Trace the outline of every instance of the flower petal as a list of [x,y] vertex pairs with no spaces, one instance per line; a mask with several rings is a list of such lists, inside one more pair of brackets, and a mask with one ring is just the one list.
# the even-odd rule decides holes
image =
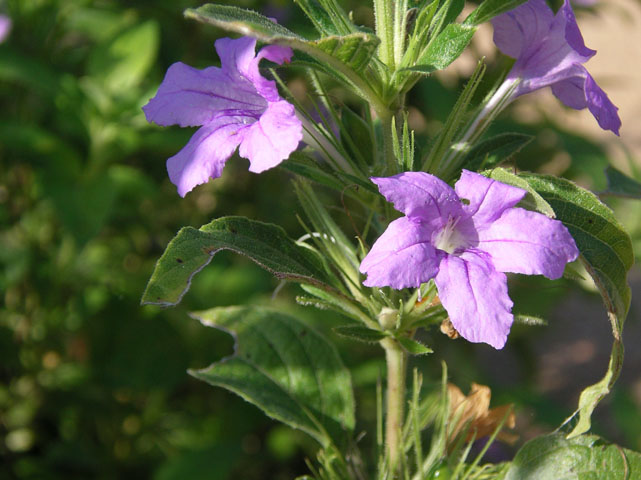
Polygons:
[[360,272],[368,275],[363,284],[371,287],[375,286],[380,287],[389,286],[396,289],[411,287],[417,287],[433,278],[438,271],[438,266],[443,254],[435,249],[431,243],[432,231],[427,225],[413,222],[407,217],[402,217],[390,223],[387,229],[377,240],[361,263]]
[[174,156],[167,160],[167,168],[170,179],[178,188],[178,193],[183,197],[197,185],[205,183],[211,178],[220,177],[226,160],[233,154],[237,146],[241,142],[247,127],[243,121],[253,121],[253,119],[245,119],[241,117],[222,117],[198,129],[184,148]]
[[513,303],[507,293],[507,280],[505,274],[495,270],[488,256],[480,252],[468,250],[459,256],[449,255],[442,260],[439,271],[435,279],[441,301],[449,316],[452,323],[461,336],[471,342],[477,343],[484,342],[499,350],[505,345],[513,320],[511,310]]
[[280,97],[275,82],[264,77],[260,74],[259,67],[259,62],[264,58],[278,64],[291,61],[293,54],[292,48],[276,45],[269,45],[262,48],[256,56],[250,63],[245,73],[245,75],[253,84],[258,92],[267,100],[273,102],[279,101]]
[[287,158],[297,148],[302,136],[302,124],[296,116],[294,106],[284,100],[270,104],[259,120],[251,125],[247,130],[240,145],[239,152],[241,156],[250,160],[249,172],[259,173],[277,165]]
[[590,75],[586,71],[585,90],[585,94],[589,111],[593,114],[601,128],[605,130],[610,130],[618,136],[621,125],[621,121],[618,114],[618,109],[610,100],[607,95],[596,83]]
[[209,67],[203,70],[199,70],[179,62],[172,65],[169,69],[155,96],[143,107],[147,120],[165,126],[177,124],[183,127],[203,125],[212,121],[223,113],[227,115],[231,114],[252,115],[257,118],[267,108],[267,102],[256,91],[252,83],[241,77],[233,81],[218,67]]
[[524,197],[527,192],[520,188],[508,185],[467,170],[463,170],[460,178],[455,185],[455,189],[458,196],[463,199],[467,199],[470,203],[463,207],[466,213],[471,216],[477,229],[481,229],[495,221],[507,209],[513,207]]
[[567,229],[560,221],[551,219],[539,213],[517,208],[513,208],[505,211],[502,216],[487,228],[479,233],[479,240],[478,249],[490,254],[494,266],[497,271],[527,274],[541,274],[551,279],[561,278],[566,264],[577,259],[579,252],[573,239]]
[[380,192],[386,199],[394,204],[395,209],[410,217],[430,224],[432,228],[441,227],[450,217],[457,218],[464,214],[460,200],[453,189],[439,178],[424,172],[405,172],[391,177],[374,177],[370,179],[378,186]]
[[514,58],[519,58],[533,45],[546,36],[554,19],[554,15],[552,11],[544,0],[530,0],[530,1],[491,20],[494,30],[494,42],[504,54]]

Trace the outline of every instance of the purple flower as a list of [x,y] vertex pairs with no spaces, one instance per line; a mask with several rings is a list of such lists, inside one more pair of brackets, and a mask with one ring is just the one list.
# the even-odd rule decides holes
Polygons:
[[12,25],[11,19],[8,16],[0,14],[0,43],[4,42],[8,36],[10,32]]
[[586,47],[578,27],[574,13],[568,0],[555,15],[544,0],[530,0],[510,11],[496,17],[492,21],[494,28],[494,42],[503,53],[517,59],[508,76],[508,80],[519,80],[512,96],[515,97],[547,86],[551,87],[555,96],[568,106],[575,109],[588,108],[603,129],[612,131],[618,135],[621,124],[616,108],[606,94],[596,83],[582,64],[597,52]]
[[287,158],[297,147],[302,137],[302,126],[295,114],[294,106],[281,98],[274,82],[261,76],[258,68],[260,60],[264,58],[279,64],[290,60],[292,55],[291,48],[278,46],[266,46],[255,55],[256,39],[246,37],[237,39],[221,38],[214,44],[221,59],[221,68],[211,67],[199,70],[178,62],[170,67],[156,94],[143,109],[148,120],[160,125],[201,126],[182,150],[167,160],[167,169],[171,180],[178,188],[178,193],[183,197],[196,186],[221,176],[224,165],[239,146],[239,155],[250,160],[250,172],[259,173],[275,166]]
[[513,304],[508,295],[506,273],[542,274],[551,279],[561,278],[566,263],[575,260],[579,253],[573,239],[563,224],[538,213],[514,207],[527,194],[524,190],[498,182],[464,169],[454,190],[440,179],[424,172],[407,172],[388,178],[373,178],[383,196],[406,216],[393,221],[375,243],[360,265],[360,272],[367,274],[366,286],[401,288],[417,287],[431,279],[435,280],[441,302],[459,334],[471,342],[485,342],[498,349],[504,347],[513,319],[511,309]]

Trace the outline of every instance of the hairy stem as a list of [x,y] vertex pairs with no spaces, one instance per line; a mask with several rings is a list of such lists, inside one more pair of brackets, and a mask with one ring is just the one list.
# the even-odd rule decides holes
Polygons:
[[406,354],[398,342],[391,338],[386,338],[380,342],[386,352],[387,375],[386,416],[386,434],[385,438],[390,472],[397,473],[400,463],[400,457],[403,453],[402,434],[404,411],[406,380]]

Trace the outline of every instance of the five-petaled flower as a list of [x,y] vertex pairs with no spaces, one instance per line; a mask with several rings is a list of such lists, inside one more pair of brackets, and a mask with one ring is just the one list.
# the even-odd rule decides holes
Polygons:
[[383,196],[405,215],[391,222],[386,230],[377,240],[360,265],[360,272],[367,274],[364,285],[397,289],[416,287],[434,278],[440,299],[454,326],[461,336],[472,342],[485,342],[498,349],[504,347],[513,319],[511,309],[513,304],[508,295],[506,272],[544,275],[552,280],[561,277],[566,263],[576,259],[579,252],[571,235],[563,224],[542,214],[514,207],[527,193],[523,190],[463,169],[461,177],[453,189],[439,178],[423,172],[407,172],[384,178],[372,178]]
[[274,81],[263,78],[258,69],[260,60],[264,58],[279,64],[289,61],[292,55],[291,48],[272,45],[263,48],[255,55],[256,40],[247,36],[237,39],[223,38],[215,41],[215,47],[221,60],[221,68],[211,67],[199,70],[178,62],[170,67],[156,94],[143,109],[148,120],[161,125],[201,126],[182,150],[167,160],[167,168],[171,181],[177,186],[179,195],[184,196],[196,186],[221,176],[224,165],[239,146],[239,155],[250,160],[249,170],[258,173],[278,165],[296,149],[302,137],[302,126],[295,114],[294,106],[280,97]]
[[556,16],[544,0],[531,0],[510,11],[496,17],[492,21],[494,28],[494,42],[503,53],[517,59],[508,75],[507,82],[518,82],[512,93],[513,98],[538,89],[550,86],[555,96],[568,106],[575,109],[588,108],[603,129],[612,131],[618,135],[621,124],[617,108],[594,80],[582,64],[592,57],[596,52],[586,47],[570,3],[566,0]]

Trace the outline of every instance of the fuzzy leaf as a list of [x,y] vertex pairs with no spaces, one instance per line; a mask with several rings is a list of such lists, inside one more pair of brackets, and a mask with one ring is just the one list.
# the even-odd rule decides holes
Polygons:
[[593,194],[564,179],[548,176],[522,173],[518,175],[530,184],[554,210],[558,219],[563,222],[572,235],[581,254],[581,260],[597,286],[605,303],[611,325],[614,340],[609,365],[605,376],[601,381],[585,389],[580,396],[578,410],[579,420],[569,438],[577,436],[588,431],[591,425],[591,415],[600,400],[609,393],[620,372],[623,358],[622,327],[627,315],[631,297],[630,288],[627,282],[627,273],[634,261],[631,240],[628,234],[609,208],[605,205]]
[[354,340],[366,343],[376,343],[387,336],[385,332],[375,330],[359,325],[346,325],[333,328],[333,330],[339,335]]
[[325,447],[333,440],[338,446],[354,428],[354,402],[350,374],[342,362],[335,348],[319,333],[290,315],[263,307],[252,306],[218,308],[192,314],[205,325],[221,329],[232,334],[236,341],[234,354],[204,369],[190,372],[193,376],[210,384],[228,389],[261,409],[269,416],[297,429],[303,430]]
[[208,264],[216,253],[222,250],[229,250],[248,257],[263,268],[271,272],[278,278],[325,287],[326,277],[319,257],[311,248],[301,245],[289,238],[281,227],[252,220],[242,217],[223,217],[203,226],[199,229],[184,226],[170,243],[157,263],[151,278],[143,295],[142,303],[168,306],[178,304],[189,288],[192,277]]
[[345,73],[346,68],[357,74],[368,65],[377,48],[379,40],[376,36],[361,32],[340,36],[329,36],[313,41],[307,40],[256,12],[232,6],[206,4],[198,8],[185,10],[185,16],[220,28],[256,38],[261,41],[273,44],[288,46],[306,53],[319,61],[337,69],[340,73]]
[[553,209],[548,203],[527,181],[503,168],[496,168],[481,173],[486,176],[504,183],[524,189],[528,192],[519,205],[528,209],[540,212],[551,218],[555,218],[556,215]]
[[484,0],[466,19],[464,23],[471,25],[478,25],[485,22],[502,13],[509,11],[526,2],[528,0]]
[[464,25],[455,23],[451,23],[445,27],[429,45],[421,57],[417,60],[418,65],[410,70],[418,69],[427,71],[431,68],[438,70],[444,69],[459,57],[472,38],[476,30],[475,26]]
[[562,435],[557,434],[538,437],[526,443],[517,453],[503,480],[542,480],[546,479],[563,480],[629,480],[641,478],[641,454],[612,444],[607,444],[594,435],[583,435],[567,441]]
[[415,340],[411,339],[407,337],[401,337],[397,338],[404,350],[413,355],[423,355],[433,353],[433,350],[419,342]]

